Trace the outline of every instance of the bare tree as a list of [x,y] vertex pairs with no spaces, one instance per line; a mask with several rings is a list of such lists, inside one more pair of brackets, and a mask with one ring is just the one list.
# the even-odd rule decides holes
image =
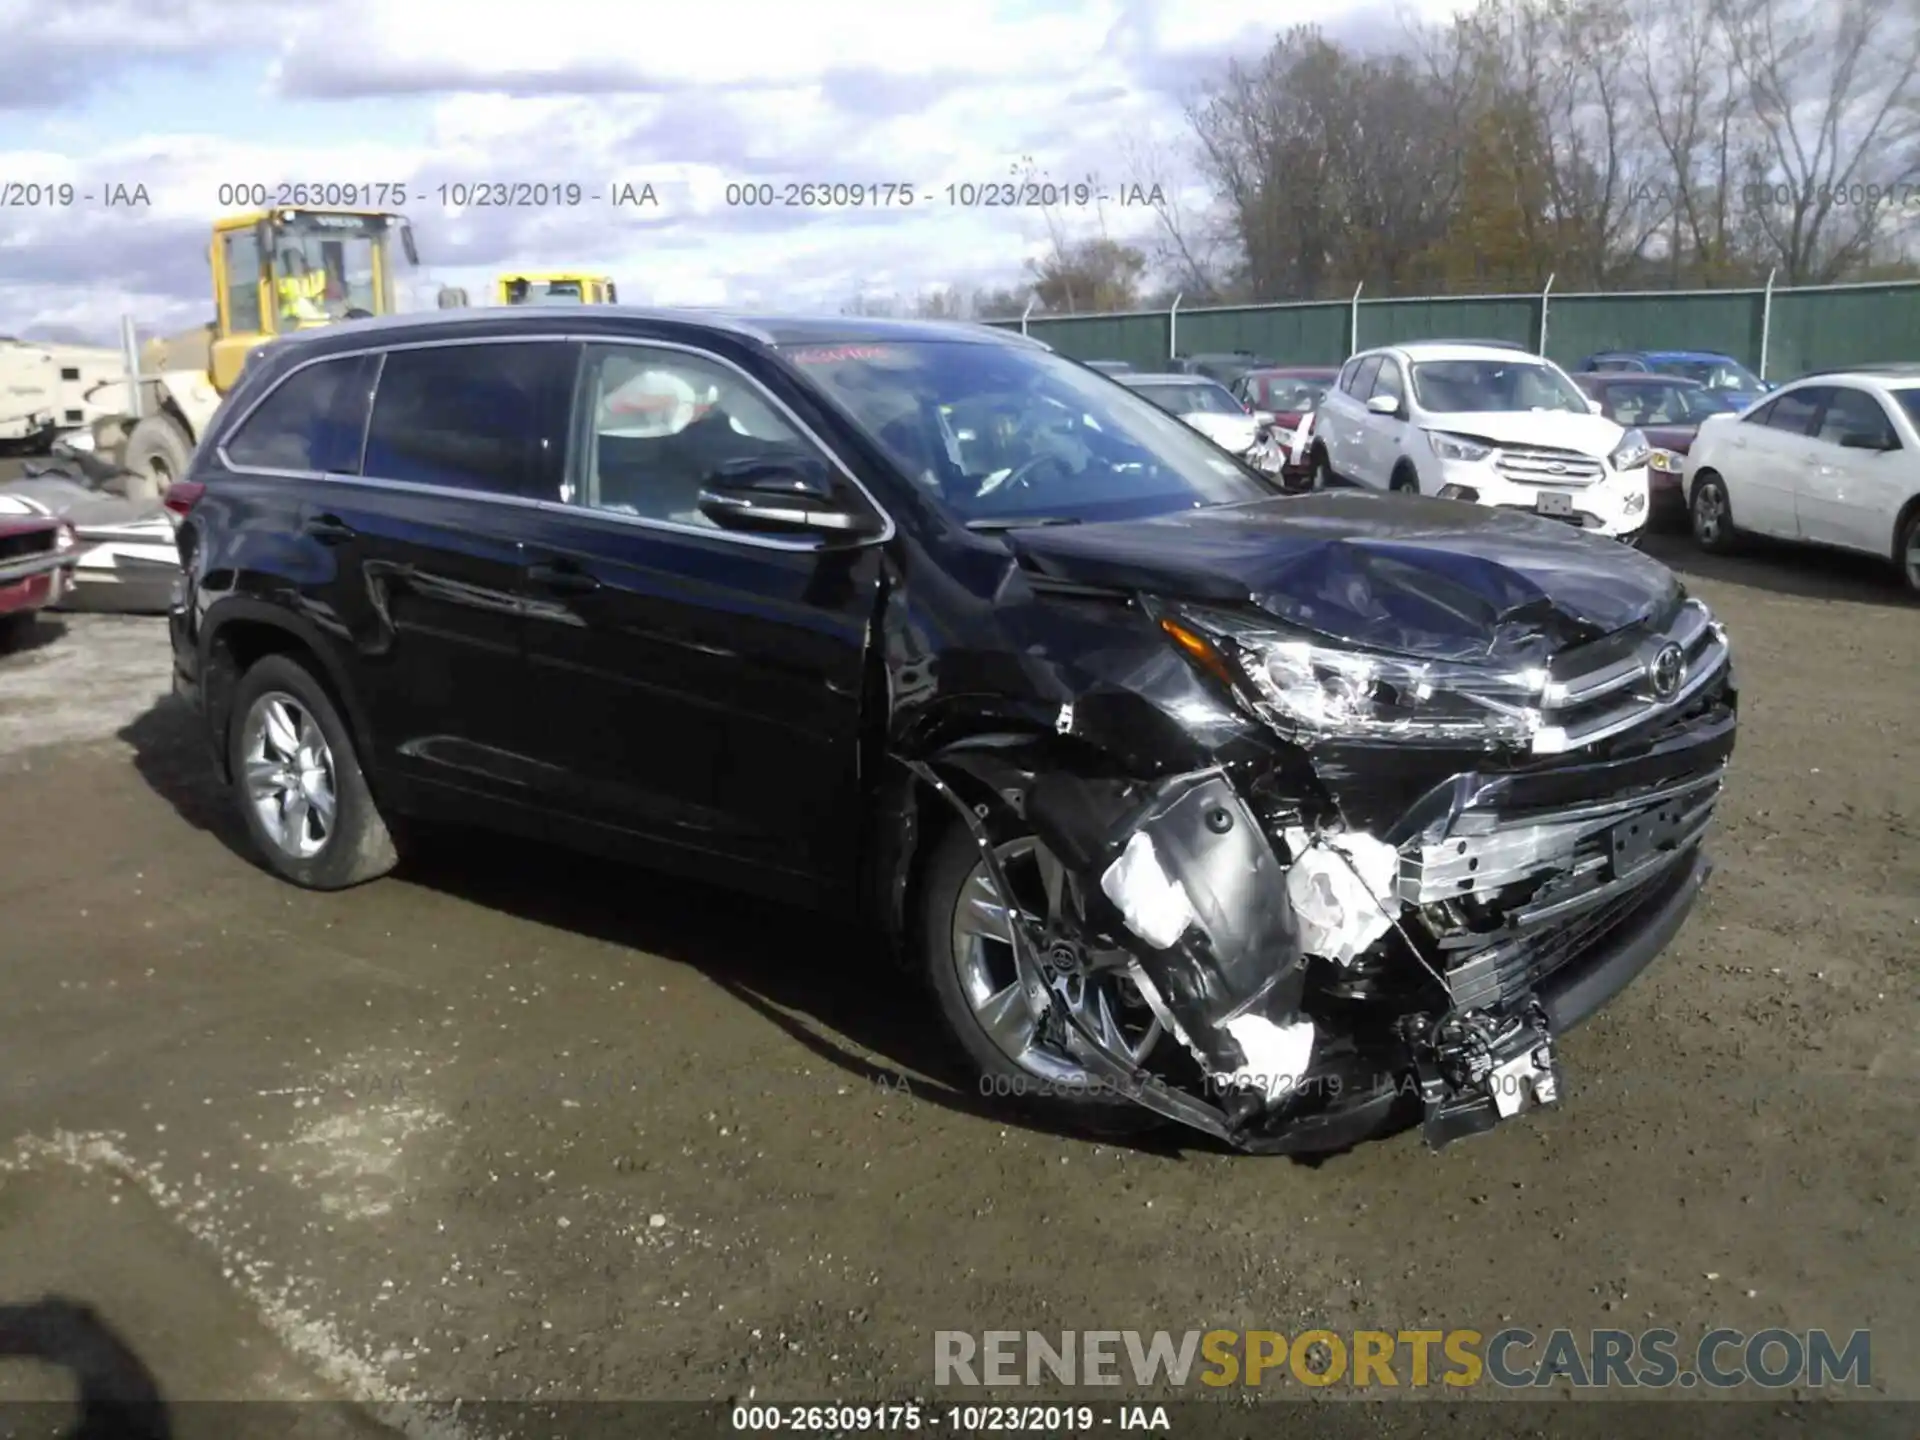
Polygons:
[[1192,195],[1195,166],[1183,164],[1157,136],[1145,135],[1124,140],[1122,152],[1129,183],[1146,196],[1156,222],[1156,240],[1148,254],[1156,272],[1165,278],[1171,292],[1196,303],[1221,303],[1233,299],[1233,274],[1239,267],[1236,238],[1230,217],[1218,206],[1196,205]]
[[1870,259],[1889,212],[1884,196],[1900,201],[1920,173],[1920,0],[1718,0],[1741,98],[1757,125],[1757,143],[1745,158],[1740,190],[1774,262],[1789,283],[1824,282]]

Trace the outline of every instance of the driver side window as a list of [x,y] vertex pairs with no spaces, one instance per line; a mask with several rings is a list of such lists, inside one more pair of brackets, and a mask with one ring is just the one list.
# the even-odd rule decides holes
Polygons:
[[1404,403],[1405,395],[1400,367],[1392,357],[1383,357],[1369,397],[1389,396],[1399,403]]
[[699,492],[722,465],[740,460],[819,456],[812,445],[757,386],[719,361],[683,352],[624,345],[587,345],[584,350],[565,498],[576,505],[680,525],[718,529],[698,508]]

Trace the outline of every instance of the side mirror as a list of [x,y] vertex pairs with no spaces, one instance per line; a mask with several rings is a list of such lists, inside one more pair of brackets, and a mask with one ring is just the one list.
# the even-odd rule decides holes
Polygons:
[[1376,395],[1367,400],[1367,409],[1372,413],[1385,416],[1398,416],[1402,410],[1402,402],[1396,397],[1389,395]]
[[414,235],[410,223],[403,221],[400,230],[400,235],[403,252],[410,265],[415,267],[419,266],[419,255]]
[[879,527],[867,514],[848,509],[835,493],[828,467],[813,457],[796,455],[723,462],[702,487],[697,503],[699,512],[723,529],[753,533],[818,534],[858,539],[878,532]]
[[1596,415],[1600,415],[1604,414],[1604,408],[1602,402],[1597,399],[1589,397],[1587,400],[1587,404],[1589,412]]

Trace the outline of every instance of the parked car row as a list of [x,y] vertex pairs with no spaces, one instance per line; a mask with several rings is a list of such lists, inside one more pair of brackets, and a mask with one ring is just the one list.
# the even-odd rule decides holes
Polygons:
[[1650,525],[1688,524],[1703,549],[1726,549],[1746,533],[1849,549],[1893,559],[1910,587],[1920,591],[1920,397],[1920,366],[1870,366],[1770,383],[1724,353],[1686,350],[1597,352],[1572,374],[1512,341],[1412,341],[1362,351],[1340,367],[1280,366],[1248,352],[1181,357],[1177,373],[1144,376],[1122,361],[1092,362],[1294,490],[1351,484],[1523,509],[1635,544]]

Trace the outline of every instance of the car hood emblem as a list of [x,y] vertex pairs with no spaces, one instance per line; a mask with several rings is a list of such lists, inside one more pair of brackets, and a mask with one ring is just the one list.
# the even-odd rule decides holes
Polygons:
[[1677,693],[1685,678],[1686,664],[1684,655],[1679,645],[1668,642],[1655,656],[1649,669],[1650,685],[1654,696],[1661,700],[1669,700]]

